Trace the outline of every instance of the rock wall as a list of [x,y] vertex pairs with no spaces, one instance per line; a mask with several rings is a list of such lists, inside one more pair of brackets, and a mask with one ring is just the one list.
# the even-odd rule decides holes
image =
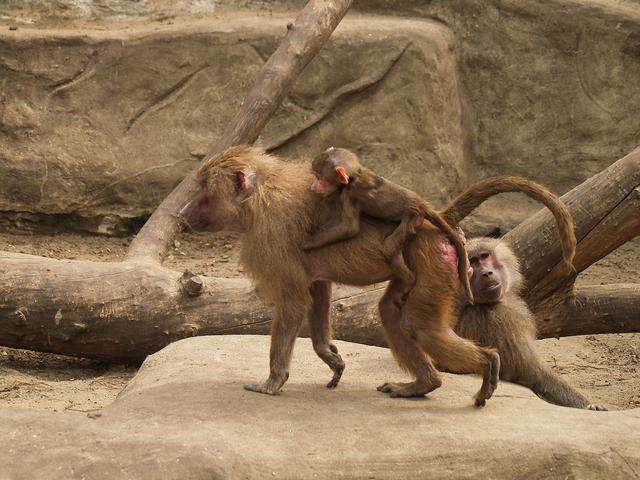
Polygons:
[[[49,214],[73,214],[76,219],[100,216],[135,217],[149,213],[210,148],[237,109],[261,64],[267,59],[286,30],[288,16],[241,16],[231,18],[181,21],[161,28],[147,25],[108,31],[90,30],[78,32],[21,28],[0,34],[0,65],[4,79],[3,115],[0,124],[0,172],[5,187],[0,193],[0,210]],[[355,148],[372,167],[441,203],[457,190],[465,172],[461,107],[450,31],[439,23],[425,20],[394,20],[359,16],[341,25],[327,48],[311,63],[259,140],[265,147],[290,156],[311,155],[332,144]]]
[[[308,156],[331,144],[355,148],[366,163],[388,177],[420,192],[439,207],[473,179],[499,174],[515,174],[534,178],[560,194],[602,169],[640,143],[640,5],[631,1],[582,1],[556,0],[547,2],[374,0],[357,2],[326,48],[308,67],[260,139],[264,146],[284,155]],[[0,94],[0,220],[29,220],[108,232],[132,226],[128,219],[143,219],[215,142],[251,85],[256,71],[278,44],[286,25],[305,2],[294,0],[265,3],[253,1],[168,2],[156,0],[142,4],[114,0],[74,1],[7,2],[0,9],[0,77],[3,87]],[[538,207],[516,195],[490,201],[477,217],[483,229],[496,224],[508,229]]]

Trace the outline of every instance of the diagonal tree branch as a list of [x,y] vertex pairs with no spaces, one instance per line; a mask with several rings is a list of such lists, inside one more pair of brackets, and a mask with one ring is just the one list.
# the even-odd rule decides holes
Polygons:
[[[603,258],[609,253],[640,234],[640,187],[636,187],[618,205],[578,242],[574,263],[577,273],[581,272],[597,261]],[[567,279],[561,264],[558,264],[536,285],[527,292],[527,299],[531,305],[536,305],[551,296],[557,295],[559,290],[568,294],[573,287],[574,277]]]
[[[601,172],[595,175],[573,189],[562,197],[574,220],[578,244],[577,269],[581,270],[640,233],[640,226],[637,221],[638,209],[636,189],[640,186],[640,146]],[[558,238],[557,228],[551,214],[546,209],[541,211],[509,232],[504,238],[509,241],[522,264],[523,273],[526,279],[525,297],[532,307],[549,292],[558,289],[571,290],[574,279],[560,276],[552,271],[561,259],[561,254]]]
[[[264,65],[258,75],[255,84],[245,99],[241,107],[219,140],[203,161],[215,154],[233,145],[241,143],[253,143],[268,121],[280,105],[291,86],[301,72],[326,42],[351,5],[352,0],[310,0],[293,24],[289,24],[287,34],[279,47]],[[191,172],[158,207],[130,245],[126,258],[127,261],[144,259],[159,263],[180,229],[176,214],[197,192],[199,188]]]

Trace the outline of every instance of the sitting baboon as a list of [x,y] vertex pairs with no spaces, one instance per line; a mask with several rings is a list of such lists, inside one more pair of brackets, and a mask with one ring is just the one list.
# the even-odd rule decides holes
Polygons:
[[528,387],[541,398],[553,404],[570,407],[597,410],[607,410],[604,406],[591,404],[586,398],[553,372],[539,358],[535,349],[534,342],[537,336],[535,319],[520,294],[522,279],[518,261],[511,249],[504,240],[490,238],[476,238],[469,241],[468,250],[473,273],[471,284],[476,303],[470,306],[461,296],[462,305],[455,330],[459,335],[473,340],[482,345],[497,348],[501,356],[500,378]]
[[455,247],[458,259],[457,270],[468,301],[473,302],[468,276],[466,251],[458,233],[445,222],[429,203],[414,192],[387,180],[362,165],[356,155],[347,149],[331,147],[315,157],[312,162],[312,170],[316,178],[310,188],[325,199],[335,194],[339,196],[339,208],[332,216],[328,224],[320,226],[314,234],[307,239],[303,245],[305,249],[317,248],[356,236],[360,229],[360,212],[382,220],[399,221],[398,227],[385,240],[383,245],[392,270],[401,283],[396,301],[400,306],[415,283],[415,275],[407,266],[402,252],[407,239],[411,235],[415,235],[415,229],[426,219],[445,233]]

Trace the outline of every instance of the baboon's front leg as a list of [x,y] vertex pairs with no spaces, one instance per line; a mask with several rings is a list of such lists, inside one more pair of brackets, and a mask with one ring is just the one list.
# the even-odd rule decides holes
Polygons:
[[270,353],[270,373],[268,378],[263,384],[248,384],[243,387],[247,390],[272,395],[278,394],[282,386],[287,380],[289,376],[289,367],[292,355],[294,344],[303,320],[306,317],[307,309],[305,305],[276,305],[277,311],[272,326]]

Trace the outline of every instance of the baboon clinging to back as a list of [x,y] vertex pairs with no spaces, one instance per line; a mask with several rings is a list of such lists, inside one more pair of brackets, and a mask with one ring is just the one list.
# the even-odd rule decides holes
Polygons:
[[381,177],[362,165],[356,155],[347,149],[331,147],[315,157],[312,162],[312,170],[316,178],[310,188],[323,197],[338,195],[340,207],[331,218],[331,223],[321,226],[304,244],[305,249],[316,248],[356,236],[360,229],[360,212],[382,220],[399,221],[399,225],[384,241],[383,245],[393,273],[402,283],[400,295],[396,300],[398,304],[402,305],[407,294],[414,287],[415,275],[407,266],[403,254],[403,249],[408,237],[415,234],[415,229],[426,219],[448,236],[456,250],[458,275],[469,303],[473,303],[473,298],[469,283],[466,250],[458,232],[451,228],[430,204],[414,192]]

